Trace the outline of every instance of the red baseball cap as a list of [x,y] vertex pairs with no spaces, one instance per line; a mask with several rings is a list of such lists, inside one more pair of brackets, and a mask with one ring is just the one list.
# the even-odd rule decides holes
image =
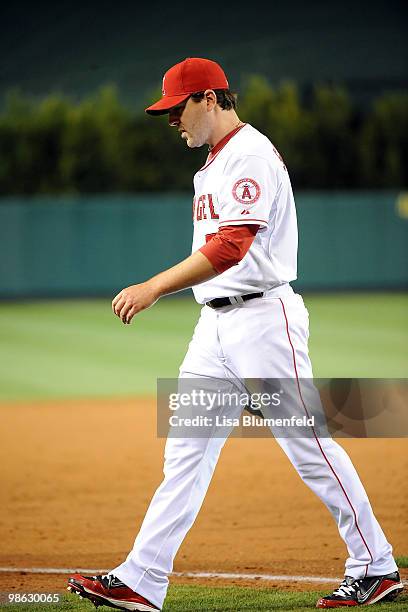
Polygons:
[[159,115],[167,113],[170,109],[186,100],[191,94],[209,89],[228,89],[229,85],[224,72],[220,66],[215,62],[208,59],[200,58],[188,58],[183,61],[175,65],[168,70],[163,77],[162,98],[157,102],[145,109],[148,114],[155,115]]

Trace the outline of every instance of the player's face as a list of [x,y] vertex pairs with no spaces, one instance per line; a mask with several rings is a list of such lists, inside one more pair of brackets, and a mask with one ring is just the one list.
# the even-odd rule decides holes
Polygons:
[[169,124],[178,128],[182,138],[186,140],[187,146],[191,148],[200,147],[208,142],[211,130],[211,126],[209,114],[207,111],[207,105],[205,97],[202,101],[197,102],[190,98],[186,102],[169,110]]

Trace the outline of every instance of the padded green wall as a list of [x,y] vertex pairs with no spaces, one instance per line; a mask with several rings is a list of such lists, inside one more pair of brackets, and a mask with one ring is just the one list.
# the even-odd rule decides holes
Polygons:
[[[191,194],[142,194],[69,197],[3,198],[0,202],[0,296],[6,298],[31,296],[110,295],[127,285],[141,281],[175,263],[189,254],[192,234]],[[408,286],[407,203],[394,192],[326,193],[300,192],[296,195],[300,236],[298,289],[397,288]]]

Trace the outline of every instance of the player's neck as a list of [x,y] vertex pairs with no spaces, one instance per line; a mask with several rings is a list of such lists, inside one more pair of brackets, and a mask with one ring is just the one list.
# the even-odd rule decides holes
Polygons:
[[213,149],[221,140],[231,132],[243,124],[240,120],[237,114],[234,110],[228,111],[224,111],[220,110],[217,119],[216,123],[208,141],[209,149]]

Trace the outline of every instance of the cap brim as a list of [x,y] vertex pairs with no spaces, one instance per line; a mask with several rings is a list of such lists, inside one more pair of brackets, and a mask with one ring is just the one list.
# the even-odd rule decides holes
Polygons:
[[145,112],[151,115],[160,115],[168,113],[170,109],[186,100],[192,94],[181,94],[183,95],[171,96],[166,96],[161,99],[157,102],[145,109]]

